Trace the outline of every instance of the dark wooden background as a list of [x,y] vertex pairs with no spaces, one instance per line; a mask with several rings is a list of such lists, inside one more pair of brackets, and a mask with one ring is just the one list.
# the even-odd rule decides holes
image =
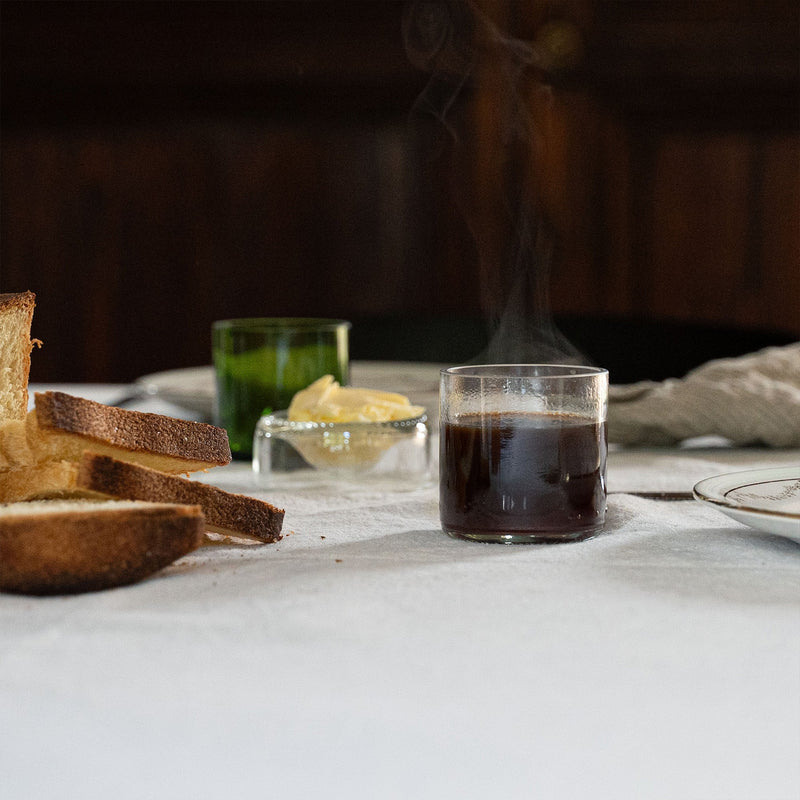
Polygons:
[[209,363],[211,321],[232,316],[332,316],[353,319],[352,357],[462,361],[477,356],[509,302],[512,279],[534,267],[550,277],[526,283],[527,320],[548,322],[547,306],[567,339],[588,358],[611,368],[613,381],[668,377],[706,360],[800,338],[800,18],[797,2],[489,0],[480,3],[304,0],[296,2],[1,2],[0,6],[0,290],[37,292],[34,334],[45,342],[34,358],[33,381],[126,381],[153,371]]

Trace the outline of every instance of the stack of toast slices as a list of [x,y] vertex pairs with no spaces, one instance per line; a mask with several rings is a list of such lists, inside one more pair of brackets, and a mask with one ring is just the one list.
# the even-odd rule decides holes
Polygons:
[[0,294],[0,591],[45,595],[98,590],[129,584],[149,576],[202,545],[232,539],[266,544],[281,540],[284,510],[253,497],[231,493],[187,477],[192,473],[227,464],[232,460],[226,431],[213,425],[109,406],[61,392],[36,393],[30,411],[28,388],[31,352],[37,341],[30,338],[36,296],[31,292]]

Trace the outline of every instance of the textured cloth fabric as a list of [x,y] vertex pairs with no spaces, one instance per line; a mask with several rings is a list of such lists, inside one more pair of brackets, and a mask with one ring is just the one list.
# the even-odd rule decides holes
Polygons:
[[[527,800],[532,797],[590,800],[701,798],[705,800],[795,800],[800,794],[800,544],[752,529],[697,501],[660,502],[630,494],[638,490],[687,491],[700,479],[723,473],[797,464],[800,449],[664,447],[610,449],[608,521],[602,534],[584,543],[540,546],[487,545],[451,540],[440,530],[436,482],[414,491],[377,491],[355,483],[257,485],[248,464],[239,463],[198,474],[196,480],[265,499],[286,509],[285,539],[271,546],[204,546],[147,581],[105,592],[50,598],[0,595],[0,797],[96,800],[258,798],[348,800]],[[143,410],[161,409],[153,400]]]
[[789,451],[673,449],[612,451],[608,522],[604,534],[578,545],[508,546],[452,541],[439,528],[436,486],[408,492],[374,492],[358,486],[257,490],[245,464],[212,470],[198,479],[273,501],[286,508],[286,539],[272,546],[205,547],[134,587],[70,597],[32,598],[0,594],[0,763],[3,797],[93,800],[260,798],[348,800],[464,800],[548,798],[615,800],[619,798],[737,800],[797,798],[800,784],[795,758],[800,744],[800,594],[800,545],[752,530],[695,501],[659,502],[617,492],[653,488],[679,490],[718,472],[786,464]]
[[714,360],[688,373],[684,378],[612,386],[609,395],[608,429],[610,442],[628,445],[667,445],[702,436],[720,436],[737,445],[761,444],[771,447],[800,447],[800,342],[788,346],[771,348],[737,358]]

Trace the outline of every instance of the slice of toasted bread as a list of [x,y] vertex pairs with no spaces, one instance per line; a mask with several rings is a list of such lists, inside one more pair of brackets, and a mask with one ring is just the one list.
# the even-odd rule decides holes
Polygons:
[[228,492],[213,486],[101,455],[86,453],[80,463],[76,482],[80,488],[124,499],[177,503],[197,504],[203,509],[207,530],[225,535],[243,535],[252,537],[264,542],[280,541],[285,512],[267,502],[250,496]]
[[230,537],[252,538],[265,543],[279,541],[282,537],[282,525],[285,512],[267,502],[249,496],[227,492],[216,487],[102,455],[85,452],[80,462],[58,461],[0,472],[0,503],[49,498],[82,497],[109,497],[132,500],[200,505],[204,513],[207,531]]
[[172,504],[158,504],[127,501],[63,501],[55,500],[0,505],[0,591],[40,595],[61,594],[94,591],[133,583],[151,575],[197,548],[202,542],[204,521],[200,507]]
[[30,292],[0,294],[0,422],[24,418],[28,410],[28,385],[31,360],[30,355],[33,347],[38,340],[31,341],[31,327],[35,304],[35,294]]
[[[64,393],[52,392],[35,393],[35,405],[26,418],[26,443],[32,453],[11,449],[6,441],[0,448],[9,466],[25,466],[35,463],[65,460],[78,461],[86,450],[109,455],[169,473],[188,473],[230,463],[231,454],[226,430],[205,423],[193,422],[157,414],[118,408]],[[0,428],[0,438],[6,432]]]

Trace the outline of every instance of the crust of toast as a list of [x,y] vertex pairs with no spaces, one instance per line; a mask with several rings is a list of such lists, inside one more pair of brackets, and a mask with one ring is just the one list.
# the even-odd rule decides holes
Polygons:
[[201,422],[193,422],[157,414],[118,408],[60,392],[36,392],[35,407],[29,412],[26,422],[27,437],[37,462],[57,460],[79,460],[86,449],[137,463],[165,472],[186,473],[227,464],[232,460],[227,434],[224,429]]
[[43,501],[31,503],[17,503],[0,508],[0,591],[39,595],[63,594],[94,591],[131,584],[149,576],[197,548],[202,542],[204,520],[200,508],[195,506],[120,502]]
[[231,493],[210,485],[125,462],[102,455],[85,453],[80,464],[76,481],[78,487],[84,490],[103,493],[124,499],[193,504],[201,505],[205,516],[207,530],[225,535],[246,535],[264,542],[274,542],[282,539],[282,527],[285,511],[266,502],[246,495]]
[[267,544],[282,539],[282,526],[285,512],[267,502],[249,496],[227,492],[213,486],[115,459],[109,456],[85,452],[80,462],[62,461],[15,469],[0,473],[0,503],[43,499],[85,497],[90,498],[111,497],[121,499],[200,505],[205,515],[206,530],[226,536],[251,538]]

